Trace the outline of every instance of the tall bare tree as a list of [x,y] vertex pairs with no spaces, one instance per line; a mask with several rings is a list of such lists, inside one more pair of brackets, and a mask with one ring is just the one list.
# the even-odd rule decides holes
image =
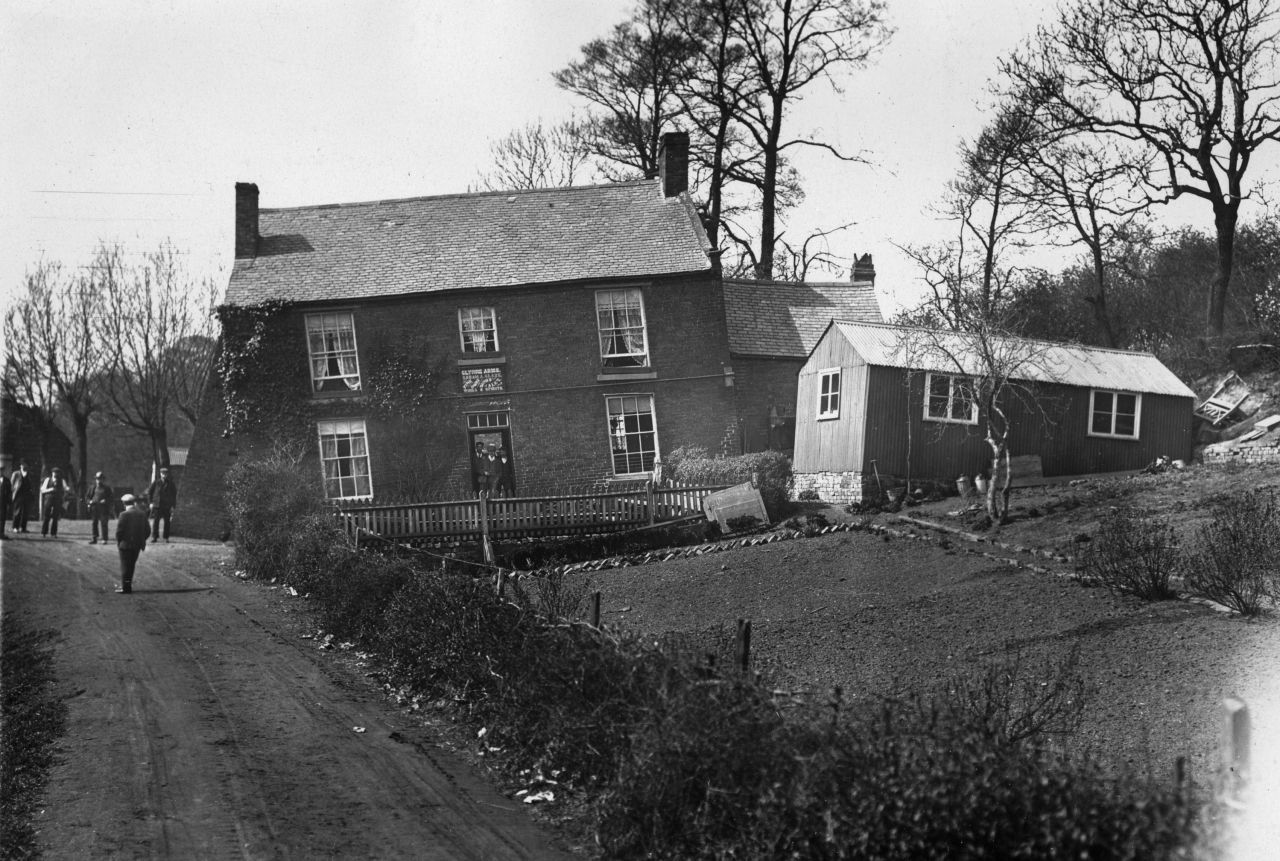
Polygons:
[[198,418],[203,389],[211,369],[214,340],[214,318],[218,289],[214,280],[194,278],[185,271],[179,252],[166,242],[139,264],[129,264],[121,246],[101,246],[94,264],[94,279],[106,299],[98,334],[117,347],[109,370],[106,411],[118,422],[147,434],[152,442],[155,465],[169,465],[167,426],[172,410],[194,420]]
[[1221,336],[1232,275],[1240,203],[1249,195],[1245,180],[1256,151],[1280,135],[1280,69],[1277,65],[1277,25],[1274,0],[1080,0],[1061,9],[1057,23],[1040,31],[1030,46],[1002,63],[1002,74],[1013,91],[1032,91],[1076,129],[1130,141],[1146,149],[1160,167],[1147,194],[1152,204],[1191,195],[1205,201],[1213,213],[1217,245],[1217,269],[1208,290],[1207,331]]
[[481,190],[496,191],[565,187],[590,182],[598,176],[583,138],[584,129],[576,120],[570,120],[548,127],[541,122],[531,123],[511,132],[491,145],[491,167],[478,178]]
[[23,292],[6,309],[4,320],[5,355],[4,359],[3,390],[5,397],[28,408],[27,415],[40,441],[42,469],[54,466],[51,445],[56,428],[59,405],[58,387],[51,369],[64,336],[56,296],[63,280],[60,264],[43,261],[25,273]]

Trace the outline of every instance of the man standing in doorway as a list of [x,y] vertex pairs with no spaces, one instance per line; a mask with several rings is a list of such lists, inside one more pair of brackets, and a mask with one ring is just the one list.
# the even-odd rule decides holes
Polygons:
[[101,530],[101,539],[104,544],[108,543],[110,521],[113,510],[114,493],[111,487],[105,483],[103,472],[97,472],[95,476],[95,483],[89,490],[86,499],[92,521],[92,537],[89,543],[94,544],[98,543],[99,534]]
[[149,486],[147,494],[154,516],[151,538],[154,544],[161,536],[161,521],[163,518],[163,537],[166,543],[169,543],[171,518],[173,511],[176,507],[177,488],[170,476],[168,467],[160,467],[160,477]]
[[132,593],[132,583],[138,557],[145,548],[150,529],[143,499],[127,494],[122,497],[121,501],[125,508],[118,519],[116,529],[116,540],[120,559],[121,573],[121,584],[115,588],[115,593],[128,594]]

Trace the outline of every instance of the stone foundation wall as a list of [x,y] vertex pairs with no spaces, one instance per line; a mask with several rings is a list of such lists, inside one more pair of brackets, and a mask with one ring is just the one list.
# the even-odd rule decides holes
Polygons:
[[1266,445],[1255,445],[1247,443],[1231,446],[1220,444],[1208,446],[1203,450],[1203,462],[1208,464],[1244,463],[1248,464],[1259,463],[1280,463],[1280,449],[1273,441]]
[[865,476],[860,472],[839,472],[795,473],[793,477],[791,499],[798,499],[800,494],[807,490],[816,491],[822,502],[845,504],[863,501]]

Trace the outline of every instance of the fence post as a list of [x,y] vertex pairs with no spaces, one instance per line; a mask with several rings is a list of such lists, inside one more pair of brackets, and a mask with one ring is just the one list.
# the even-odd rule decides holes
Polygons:
[[745,674],[749,669],[750,654],[751,624],[750,620],[739,619],[737,623],[737,632],[735,645],[736,659],[741,672]]
[[494,564],[494,553],[490,539],[488,517],[488,495],[486,491],[481,491],[478,498],[479,519],[481,528],[483,556],[485,563]]
[[598,629],[600,627],[601,607],[601,592],[597,590],[592,594],[591,601],[590,622],[591,626]]
[[1251,733],[1248,707],[1241,699],[1229,697],[1224,700],[1225,716],[1223,742],[1224,789],[1228,802],[1243,802],[1242,796],[1249,778]]
[[653,525],[656,520],[654,489],[654,483],[651,478],[646,484],[646,504],[647,520],[649,525]]
[[496,575],[496,593],[499,599],[504,598],[506,574],[504,569],[498,567]]

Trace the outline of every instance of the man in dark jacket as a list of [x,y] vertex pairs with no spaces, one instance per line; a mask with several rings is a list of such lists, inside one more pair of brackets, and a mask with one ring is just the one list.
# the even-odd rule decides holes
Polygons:
[[11,475],[11,499],[13,507],[13,528],[15,532],[28,533],[27,525],[31,514],[32,498],[36,489],[36,478],[28,472],[26,461],[20,461],[18,469]]
[[5,468],[5,464],[0,463],[0,540],[5,540],[9,538],[5,530],[9,516],[12,499],[12,488],[9,475]]
[[121,584],[114,590],[118,593],[127,594],[132,593],[132,583],[138,556],[145,548],[151,530],[143,500],[127,493],[121,500],[125,508],[118,519],[116,529],[116,540],[120,559],[121,573]]
[[177,490],[176,485],[170,477],[168,467],[161,467],[159,478],[152,482],[147,491],[147,495],[154,517],[154,523],[151,534],[152,542],[158,541],[161,536],[161,521],[163,518],[163,538],[168,544],[170,536],[170,527],[172,512],[176,506]]
[[67,481],[63,478],[61,468],[55,466],[40,487],[41,525],[42,536],[57,538],[58,527],[67,499],[71,492],[71,488]]
[[94,544],[98,543],[99,531],[104,544],[109,541],[109,526],[114,507],[114,493],[111,487],[106,483],[102,472],[97,472],[95,476],[95,482],[86,495],[86,500],[92,522],[92,537],[89,543]]

